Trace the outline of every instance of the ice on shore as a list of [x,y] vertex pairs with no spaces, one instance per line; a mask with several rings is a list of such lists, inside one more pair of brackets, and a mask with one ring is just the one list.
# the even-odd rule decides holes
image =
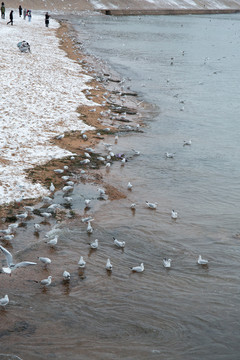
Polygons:
[[[38,164],[43,164],[52,159],[71,155],[71,152],[50,144],[50,139],[66,131],[75,130],[87,130],[92,128],[83,123],[75,109],[80,105],[97,105],[93,102],[88,100],[81,91],[90,87],[86,84],[91,78],[84,74],[80,74],[81,66],[67,57],[65,52],[59,48],[59,41],[55,32],[59,25],[55,20],[51,19],[50,28],[46,28],[44,22],[44,15],[33,14],[31,23],[18,17],[18,11],[14,11],[14,26],[8,25],[8,10],[6,20],[0,19],[0,31],[1,35],[0,52],[0,76],[1,86],[0,111],[0,204],[8,203],[19,197],[32,198],[49,194],[49,190],[38,184],[33,184],[25,178],[25,170],[33,167]],[[21,53],[17,47],[17,43],[24,40],[30,43],[32,53]]]

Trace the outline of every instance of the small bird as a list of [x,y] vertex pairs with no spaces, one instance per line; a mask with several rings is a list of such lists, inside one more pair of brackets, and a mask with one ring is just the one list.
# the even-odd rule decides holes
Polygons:
[[178,215],[178,213],[174,210],[172,210],[171,215],[172,220],[173,219],[177,219]]
[[170,153],[166,152],[165,154],[166,158],[174,158],[175,154],[176,153]]
[[87,158],[91,158],[91,155],[89,153],[85,152],[84,151],[84,156]]
[[65,171],[62,169],[54,169],[54,172],[58,174],[61,174]]
[[124,157],[121,161],[121,166],[124,166],[126,162],[126,158]]
[[34,230],[37,234],[39,232],[41,228],[40,224],[35,223],[34,226]]
[[95,239],[95,241],[89,244],[92,250],[93,249],[97,249],[98,247],[98,239]]
[[49,219],[52,215],[51,213],[47,212],[42,212],[41,214],[45,219],[45,220]]
[[68,170],[69,168],[66,164],[63,168],[64,170]]
[[170,268],[171,266],[171,261],[173,260],[165,258],[163,260],[163,266],[166,268]]
[[131,150],[134,152],[134,155],[139,156],[140,155],[140,151],[138,151],[134,149]]
[[12,230],[10,227],[10,226],[6,229],[1,229],[0,232],[5,235],[9,235],[12,234],[13,231]]
[[61,177],[64,181],[68,181],[70,177],[70,176],[65,175]]
[[43,202],[46,204],[51,204],[53,201],[54,200],[50,197],[46,196],[42,198]]
[[130,206],[130,207],[132,210],[136,210],[136,203],[132,203]]
[[8,295],[6,295],[2,298],[0,298],[0,306],[4,307],[9,303],[9,299]]
[[64,201],[69,204],[71,203],[73,199],[71,198],[73,197],[64,197]]
[[85,139],[85,142],[88,138],[86,134],[83,134],[82,137],[84,141]]
[[99,197],[99,198],[104,199],[105,194],[105,190],[100,188],[98,189]]
[[70,281],[70,278],[71,276],[69,272],[65,270],[63,273],[63,280],[68,281]]
[[53,183],[51,182],[50,188],[49,188],[51,192],[54,192],[55,191],[55,187]]
[[139,266],[131,267],[131,270],[134,272],[143,272],[144,270],[144,265],[142,262]]
[[85,207],[89,208],[90,206],[91,200],[89,199],[85,199],[84,203],[85,201]]
[[120,241],[115,238],[114,236],[113,238],[114,242],[114,246],[115,245],[120,248],[124,248],[125,246],[125,241]]
[[20,220],[23,220],[27,218],[28,216],[28,212],[24,212],[26,213],[18,214],[17,213],[16,218]]
[[184,142],[183,146],[187,146],[186,145],[190,146],[192,144],[192,140],[187,140],[189,141],[184,141]]
[[111,166],[111,163],[109,162],[107,162],[105,166],[108,170]]
[[33,214],[34,208],[35,207],[30,206],[24,206],[24,208],[27,212],[31,214],[32,212]]
[[81,256],[79,262],[78,261],[79,268],[85,268],[86,264],[86,263],[83,258],[83,256]]
[[114,142],[117,143],[118,141],[118,135],[116,135],[114,139]]
[[151,209],[156,209],[158,204],[157,202],[155,203],[151,203],[147,201],[146,200],[146,205]]
[[63,139],[64,138],[64,134],[61,134],[57,136],[56,139],[59,140]]
[[208,260],[202,259],[201,255],[199,255],[197,262],[199,265],[207,265],[208,264]]
[[51,284],[52,280],[52,276],[48,276],[48,278],[46,279],[44,279],[40,281],[41,285],[45,286],[49,286]]
[[133,186],[131,183],[132,182],[128,182],[127,188],[128,190],[132,190]]
[[9,241],[13,240],[14,236],[14,234],[10,234],[12,235],[4,235],[3,238],[4,240]]
[[66,193],[72,191],[73,191],[73,186],[64,186],[62,190],[65,194]]
[[52,247],[55,247],[53,246],[57,245],[58,241],[58,237],[60,236],[56,235],[55,237],[51,239],[47,242],[46,243]]
[[91,162],[90,161],[89,159],[85,159],[81,161],[80,160],[80,164],[85,165]]
[[34,262],[25,261],[15,264],[13,262],[13,258],[11,253],[6,249],[2,246],[0,244],[0,248],[4,255],[6,259],[7,263],[7,267],[2,268],[3,272],[10,274],[11,274],[12,271],[20,267],[25,267],[29,265],[34,265],[38,264]]
[[90,220],[86,223],[88,223],[87,229],[87,233],[91,234],[93,231],[93,227],[91,225],[91,220]]
[[46,257],[38,257],[38,258],[45,266],[45,267],[49,264],[51,263],[51,259]]
[[106,268],[105,266],[106,270],[111,271],[112,271],[112,265],[109,258],[107,259]]

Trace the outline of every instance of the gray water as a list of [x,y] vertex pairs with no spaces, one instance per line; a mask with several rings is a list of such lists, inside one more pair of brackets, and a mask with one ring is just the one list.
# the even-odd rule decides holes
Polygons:
[[[117,144],[113,146],[113,152],[124,152],[130,159],[123,168],[118,162],[114,163],[108,173],[102,168],[105,179],[126,194],[127,198],[110,202],[102,200],[100,209],[95,185],[75,186],[72,196],[74,212],[84,212],[84,198],[89,197],[93,199],[93,208],[87,213],[94,215],[94,234],[87,236],[85,224],[72,220],[61,225],[58,248],[49,250],[41,239],[50,227],[46,225],[39,238],[26,234],[26,229],[19,229],[13,247],[18,251],[25,244],[33,244],[25,254],[29,260],[33,260],[33,254],[52,257],[52,264],[46,271],[40,267],[14,274],[10,279],[2,276],[1,280],[11,300],[9,307],[1,313],[0,351],[17,355],[24,359],[167,359],[171,360],[214,359],[239,359],[239,267],[239,239],[233,235],[239,232],[239,154],[238,137],[240,126],[238,121],[239,105],[238,99],[239,69],[239,15],[215,16],[116,17],[98,16],[71,19],[89,52],[103,59],[126,80],[124,84],[139,93],[139,98],[152,103],[154,111],[150,112],[143,134],[121,135]],[[53,283],[46,291],[30,280],[43,278],[53,274]],[[112,236],[127,242],[123,252],[113,246]],[[141,274],[132,274],[129,268],[143,262],[146,270]],[[78,271],[77,262],[81,254],[88,263],[84,273]],[[204,268],[196,264],[199,253],[210,261],[208,267]],[[70,284],[63,284],[61,278],[64,268],[72,274]],[[89,251],[89,241],[99,238],[99,249],[94,252]],[[166,270],[162,264],[163,257],[172,258],[172,269]],[[106,274],[105,263],[109,256],[113,265],[112,275]],[[147,209],[145,200],[159,203],[156,210]],[[175,159],[165,159],[165,151],[176,152]],[[176,221],[171,219],[172,208],[180,214]],[[142,155],[132,158],[132,148],[139,150]],[[61,203],[63,194],[57,193],[54,200]],[[132,212],[129,205],[133,202],[137,203],[136,211]],[[183,141],[192,139],[192,146],[183,146]],[[133,184],[133,191],[127,191],[128,180]],[[37,219],[31,219],[28,225],[29,230]],[[113,142],[110,136],[105,142]],[[103,151],[101,143],[98,148]]]

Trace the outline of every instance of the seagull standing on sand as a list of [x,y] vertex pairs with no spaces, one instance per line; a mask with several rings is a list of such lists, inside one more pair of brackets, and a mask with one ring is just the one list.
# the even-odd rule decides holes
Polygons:
[[112,271],[112,265],[109,258],[107,259],[106,268],[105,266],[106,270],[111,271]]
[[5,307],[9,302],[9,298],[7,294],[2,298],[0,298],[0,306]]
[[114,246],[115,245],[120,248],[124,248],[125,246],[125,241],[120,241],[115,238],[114,236],[113,238],[114,242]]
[[131,267],[131,270],[134,272],[143,272],[144,270],[144,265],[142,262],[139,266]]
[[146,200],[146,205],[151,209],[156,209],[158,204],[157,202],[155,203],[151,203],[147,201]]
[[78,261],[79,268],[85,268],[86,264],[86,263],[83,258],[83,256],[81,256],[79,262]]
[[2,246],[0,244],[0,248],[4,255],[6,259],[7,263],[7,267],[4,267],[2,268],[3,272],[10,274],[11,274],[11,272],[17,268],[29,266],[27,265],[34,265],[38,264],[34,262],[25,261],[15,264],[13,262],[13,258],[11,253],[6,249]]
[[208,264],[208,260],[202,258],[201,255],[199,255],[197,263],[200,265],[207,265]]
[[165,258],[163,260],[163,266],[166,268],[170,268],[171,266],[171,261],[173,260]]
[[172,220],[173,219],[177,219],[178,215],[178,213],[176,211],[172,210],[171,215]]

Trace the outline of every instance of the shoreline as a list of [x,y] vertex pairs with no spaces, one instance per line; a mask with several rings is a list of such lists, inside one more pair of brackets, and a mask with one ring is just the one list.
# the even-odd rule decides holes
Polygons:
[[[62,139],[51,138],[50,143],[74,154],[74,161],[71,155],[53,159],[44,164],[40,164],[26,170],[27,177],[33,184],[40,183],[48,189],[52,181],[57,191],[65,185],[60,175],[54,173],[53,169],[69,166],[68,174],[74,176],[76,183],[87,182],[94,182],[105,186],[109,200],[124,198],[126,196],[109,184],[104,183],[104,179],[100,178],[97,173],[97,169],[104,165],[95,157],[90,166],[86,165],[81,166],[79,163],[85,159],[84,153],[86,148],[95,147],[99,142],[104,140],[105,135],[113,135],[120,132],[128,132],[125,126],[131,126],[133,131],[139,131],[136,127],[137,123],[142,125],[142,119],[143,115],[138,113],[138,104],[139,100],[136,93],[130,91],[121,93],[121,79],[114,74],[105,69],[104,74],[101,78],[95,73],[101,71],[101,64],[99,69],[92,67],[94,60],[91,56],[84,53],[78,46],[75,32],[71,25],[66,20],[62,20],[54,18],[60,24],[59,28],[55,30],[55,35],[60,41],[59,46],[65,53],[67,57],[76,62],[82,67],[78,76],[84,73],[92,78],[88,83],[91,94],[87,95],[89,91],[83,90],[87,99],[94,102],[97,106],[83,105],[79,104],[77,112],[82,120],[87,126],[94,127],[95,130],[84,131],[88,139],[84,141],[81,131],[66,131]],[[24,206],[28,206],[41,205],[42,197],[24,199],[20,202],[14,201],[8,204],[1,204],[0,209],[1,224],[6,225],[10,222],[16,221],[15,215],[24,210]],[[80,174],[81,170],[90,172],[83,178]],[[124,112],[129,113],[127,121],[121,114]],[[144,112],[144,103],[140,106]],[[117,161],[117,157],[110,160]],[[106,113],[102,116],[102,112]]]

